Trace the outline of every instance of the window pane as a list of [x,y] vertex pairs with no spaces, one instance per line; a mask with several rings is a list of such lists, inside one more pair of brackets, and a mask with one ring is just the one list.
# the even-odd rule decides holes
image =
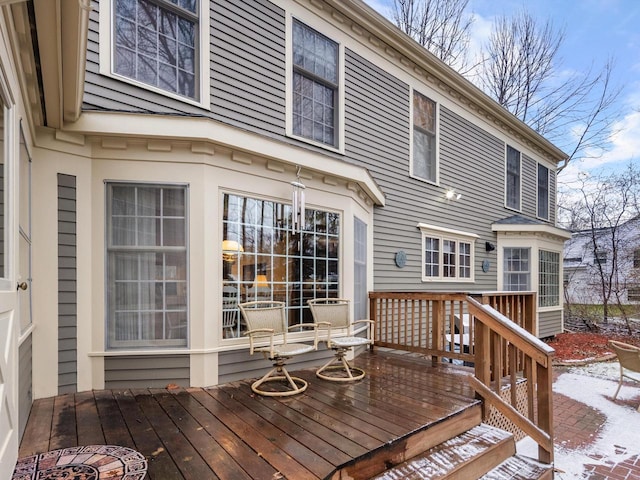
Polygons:
[[435,277],[439,276],[439,239],[433,238],[425,237],[424,241],[425,247],[425,276],[430,277]]
[[537,212],[538,217],[545,219],[549,219],[549,169],[538,163],[538,214]]
[[539,255],[539,307],[559,305],[559,284],[560,278],[559,274],[560,268],[560,253],[540,250]]
[[[108,277],[108,295],[109,299],[108,326],[109,334],[108,347],[183,346],[187,345],[186,328],[188,288],[187,284],[186,217],[186,188],[128,185],[108,185],[112,208],[107,228],[111,231],[112,244],[107,251],[109,268]],[[178,328],[172,328],[168,323],[171,317],[184,319]],[[166,219],[168,213],[176,215]],[[117,210],[122,215],[114,215]],[[172,251],[164,251],[168,246]],[[127,247],[135,247],[133,251]]]
[[[172,92],[176,92],[195,99],[196,85],[196,39],[198,32],[196,17],[186,12],[171,11],[163,6],[161,0],[160,5],[148,0],[117,0],[115,10],[115,30],[114,41],[115,59],[114,72]],[[191,12],[195,12],[196,6],[195,0],[182,0],[173,3]]]
[[413,170],[413,175],[430,181],[436,181],[435,145],[435,137],[419,130],[414,130]]
[[434,135],[436,134],[435,119],[436,106],[435,102],[416,92],[414,92],[413,116],[414,126],[419,128]]
[[521,166],[521,159],[519,151],[507,145],[507,161],[506,184],[506,202],[508,207],[520,210],[520,186],[521,178],[520,174]]
[[[316,297],[337,296],[339,289],[338,253],[339,249],[339,214],[306,208],[305,227],[303,234],[294,235],[289,229],[291,209],[288,205],[233,195],[224,195],[223,239],[236,241],[244,247],[234,255],[223,254],[223,298],[225,289],[233,286],[241,301],[271,299],[286,302],[290,324],[312,321],[306,301]],[[242,336],[242,323],[225,327],[222,320],[223,338]],[[337,233],[330,235],[327,230]]]
[[508,291],[530,291],[530,269],[529,264],[530,248],[504,248],[504,264],[503,268],[504,274],[504,289]]

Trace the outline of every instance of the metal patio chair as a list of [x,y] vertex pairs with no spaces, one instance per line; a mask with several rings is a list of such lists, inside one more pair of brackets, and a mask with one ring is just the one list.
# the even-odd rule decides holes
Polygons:
[[[625,378],[640,383],[640,376],[631,376],[626,373],[624,369],[640,374],[640,348],[638,347],[614,340],[609,340],[608,343],[614,350],[618,358],[620,365],[620,375],[618,387],[613,397],[615,401]],[[640,404],[637,409],[640,413]]]
[[[316,329],[313,345],[287,342],[287,333],[290,328],[316,328],[313,324],[296,325],[288,328],[284,302],[272,301],[254,301],[244,303],[238,305],[246,322],[248,330],[244,334],[250,338],[250,353],[260,352],[273,363],[273,368],[260,379],[254,382],[251,386],[252,391],[262,396],[289,396],[304,392],[308,385],[306,381],[300,378],[291,376],[286,369],[285,364],[292,357],[310,352],[317,349],[318,338]],[[264,388],[268,382],[272,388],[268,390]],[[277,381],[280,385],[274,385]]]
[[[359,380],[365,376],[365,371],[360,368],[351,366],[345,357],[349,349],[356,347],[373,345],[374,341],[373,327],[374,321],[367,319],[350,322],[350,309],[349,300],[329,298],[313,299],[308,301],[315,323],[319,330],[326,330],[326,337],[319,340],[326,342],[328,348],[334,350],[334,357],[316,371],[318,377],[326,380],[343,382]],[[366,337],[354,336],[352,332],[352,327],[361,323],[367,323]],[[343,334],[346,329],[346,336]]]

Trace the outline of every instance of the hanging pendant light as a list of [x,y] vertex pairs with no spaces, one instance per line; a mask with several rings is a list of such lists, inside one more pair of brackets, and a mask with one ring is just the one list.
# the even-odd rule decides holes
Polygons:
[[295,233],[299,233],[304,229],[305,223],[305,192],[306,186],[300,182],[300,175],[301,169],[298,165],[296,174],[297,180],[290,183],[293,187],[292,202],[292,231]]

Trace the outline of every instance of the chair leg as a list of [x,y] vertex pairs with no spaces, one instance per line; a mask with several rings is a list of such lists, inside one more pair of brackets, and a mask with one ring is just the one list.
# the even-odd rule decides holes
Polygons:
[[[342,382],[355,381],[361,379],[365,376],[365,371],[357,367],[354,367],[349,364],[345,357],[346,353],[346,349],[336,349],[335,355],[324,365],[316,371],[316,376],[322,379],[330,381]],[[334,373],[333,376],[330,372]]]
[[[260,379],[254,382],[251,386],[252,391],[257,394],[264,396],[288,396],[298,394],[303,392],[308,388],[308,383],[304,380],[298,377],[291,376],[285,368],[283,359],[276,359],[274,362],[274,367]],[[287,390],[265,390],[259,387],[264,384],[270,382],[284,382],[287,387]]]
[[620,365],[620,377],[618,387],[613,397],[613,401],[614,400],[616,399],[619,392],[623,383],[623,378],[624,378],[622,365],[621,367]]

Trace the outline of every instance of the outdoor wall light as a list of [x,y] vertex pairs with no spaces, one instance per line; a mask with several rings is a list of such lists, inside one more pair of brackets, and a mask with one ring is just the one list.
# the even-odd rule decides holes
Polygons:
[[485,246],[486,252],[490,252],[495,250],[495,248],[496,248],[494,244],[488,241],[486,243],[485,241]]
[[459,200],[462,196],[461,194],[457,193],[456,193],[454,189],[450,189],[446,192],[445,196],[447,200]]

